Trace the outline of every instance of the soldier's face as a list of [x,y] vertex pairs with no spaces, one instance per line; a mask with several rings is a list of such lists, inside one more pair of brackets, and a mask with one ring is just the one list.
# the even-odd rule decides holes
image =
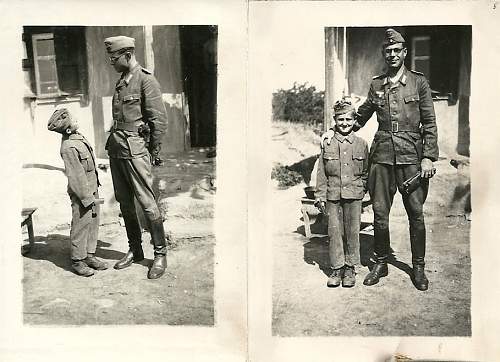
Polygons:
[[407,54],[407,49],[403,47],[403,43],[396,43],[386,47],[382,50],[385,61],[389,68],[393,68],[397,69],[401,67],[404,62],[405,58]]
[[349,113],[340,114],[336,115],[334,119],[335,119],[336,130],[341,134],[344,135],[348,135],[352,130],[354,123],[354,116],[353,112],[347,112]]
[[121,73],[128,69],[128,62],[127,53],[124,53],[120,54],[114,54],[109,57],[110,63],[114,68],[117,72]]

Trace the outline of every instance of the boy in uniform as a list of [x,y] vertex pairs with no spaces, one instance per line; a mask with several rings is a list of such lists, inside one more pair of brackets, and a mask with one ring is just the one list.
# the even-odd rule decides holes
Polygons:
[[355,265],[360,264],[359,241],[362,201],[366,191],[368,174],[368,147],[366,141],[356,136],[353,132],[355,109],[348,98],[344,98],[335,103],[334,108],[335,132],[330,144],[325,144],[321,151],[318,167],[317,178],[316,205],[324,210],[326,202],[326,209],[328,216],[329,255],[333,271],[327,282],[327,287],[337,287],[342,283],[342,287],[351,287],[355,285]]
[[68,179],[68,192],[71,201],[72,217],[70,236],[72,268],[77,275],[88,277],[93,275],[95,270],[106,270],[108,265],[95,257],[97,242],[99,222],[99,202],[98,191],[99,181],[92,148],[84,136],[77,131],[78,123],[65,108],[54,111],[48,122],[48,130],[62,134],[60,153],[65,165],[65,173]]

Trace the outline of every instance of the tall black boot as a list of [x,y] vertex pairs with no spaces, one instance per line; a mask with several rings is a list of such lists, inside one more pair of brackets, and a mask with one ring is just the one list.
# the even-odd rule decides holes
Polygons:
[[167,261],[166,256],[167,252],[167,248],[164,229],[163,226],[163,220],[160,216],[158,219],[151,221],[151,237],[153,242],[154,248],[154,260],[151,268],[148,273],[148,279],[156,279],[161,277],[165,272],[167,265]]
[[390,243],[389,229],[384,229],[374,228],[374,252],[375,264],[372,270],[368,274],[365,278],[363,284],[369,286],[373,285],[378,283],[380,278],[388,275],[387,259],[389,255]]
[[412,255],[413,273],[413,280],[415,287],[419,290],[424,291],[428,289],[428,280],[425,274],[425,261],[426,239],[426,231],[425,227],[417,228],[410,226],[410,239]]
[[144,256],[142,247],[141,230],[137,217],[134,213],[126,213],[122,211],[122,215],[124,219],[126,231],[128,239],[129,249],[126,255],[120,260],[115,264],[114,269],[123,269],[130,266],[134,262],[138,262],[144,260]]

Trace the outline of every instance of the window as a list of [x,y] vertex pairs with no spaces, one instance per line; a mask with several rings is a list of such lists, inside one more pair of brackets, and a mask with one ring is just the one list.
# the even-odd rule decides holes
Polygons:
[[28,26],[24,27],[23,40],[25,44],[25,59],[23,59],[23,69],[26,70],[28,86],[32,94],[31,98],[44,99],[61,98],[78,99],[85,102],[88,91],[85,31],[83,27],[70,27]]
[[422,73],[428,77],[430,76],[430,66],[431,58],[430,54],[431,50],[430,43],[430,36],[416,36],[411,39],[412,44],[411,47],[411,69],[418,71]]
[[58,84],[57,67],[54,43],[54,37],[52,33],[46,33],[42,34],[37,34],[32,36],[33,52],[34,63],[36,82],[35,81],[36,89],[36,94],[41,97],[54,96],[60,95],[60,92]]

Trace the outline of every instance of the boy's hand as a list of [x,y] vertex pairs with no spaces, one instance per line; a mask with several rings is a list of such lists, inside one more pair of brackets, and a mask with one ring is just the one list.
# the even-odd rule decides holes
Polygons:
[[322,199],[317,198],[314,203],[314,204],[318,209],[320,212],[326,215],[326,205],[325,201],[320,200]]

